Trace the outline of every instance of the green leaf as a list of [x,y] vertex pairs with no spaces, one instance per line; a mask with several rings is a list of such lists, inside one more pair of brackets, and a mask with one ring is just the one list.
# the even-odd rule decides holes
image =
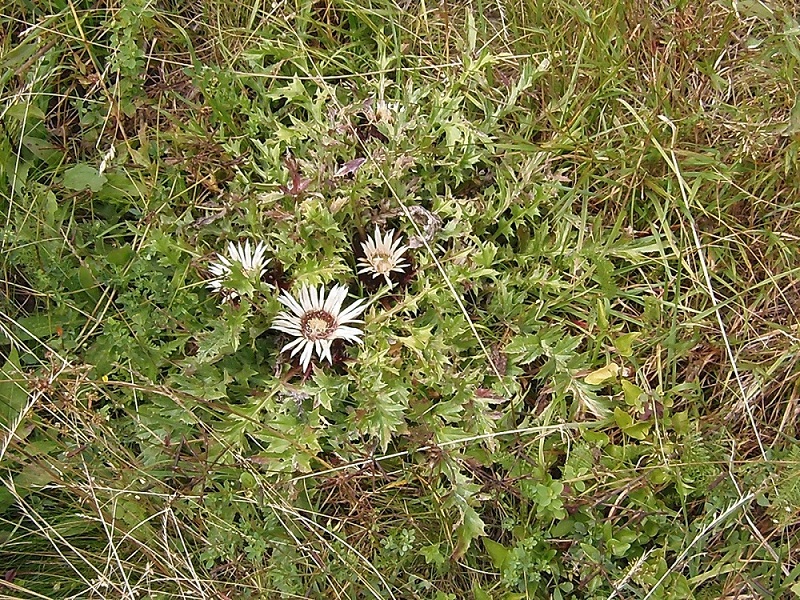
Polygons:
[[500,570],[506,561],[509,553],[509,550],[499,543],[494,541],[487,537],[483,537],[482,541],[486,550],[490,557],[493,565],[496,569]]
[[249,315],[246,309],[232,309],[226,311],[224,316],[215,322],[213,329],[197,334],[197,351],[193,361],[196,365],[217,361],[220,357],[235,353],[239,347],[241,337],[246,327]]
[[624,357],[629,357],[633,355],[633,343],[640,337],[641,333],[639,332],[631,332],[618,337],[613,342],[616,349],[619,354]]
[[657,485],[663,485],[671,480],[670,474],[667,470],[660,468],[654,468],[650,473],[649,478],[651,482]]
[[672,429],[678,434],[684,434],[688,433],[690,425],[689,424],[689,416],[688,411],[681,411],[673,414],[671,420]]
[[[39,42],[39,36],[29,36],[27,41],[18,44],[9,51],[5,52],[1,64],[5,71],[7,69],[11,72],[17,67],[25,63],[41,46]],[[16,104],[11,107],[12,109],[23,105]]]
[[771,9],[765,4],[759,0],[740,0],[737,4],[737,13],[740,13],[745,18],[757,17],[759,19],[769,22],[773,21],[774,15]]
[[475,584],[472,591],[473,592],[474,600],[492,600],[492,597],[484,590],[479,586]]
[[543,330],[536,334],[521,335],[514,338],[506,348],[506,353],[512,355],[520,355],[517,360],[518,364],[523,365],[529,363],[543,355],[552,359],[557,367],[562,367],[575,355],[575,351],[581,342],[581,338],[567,335],[557,327]]
[[313,378],[313,385],[307,385],[307,391],[316,396],[316,403],[323,407],[330,412],[335,402],[339,402],[343,400],[347,397],[349,384],[348,380],[329,373],[321,367],[314,370]]
[[6,362],[0,370],[0,423],[5,431],[15,421],[28,400],[28,392],[24,385],[25,379],[20,369],[19,360],[16,350],[12,349]]
[[58,208],[58,204],[56,196],[52,191],[48,191],[45,196],[43,211],[43,215],[47,224],[52,227],[55,225]]
[[462,558],[475,538],[485,535],[484,523],[474,508],[470,506],[466,506],[463,515],[463,521],[456,531],[457,542],[453,554],[453,559],[458,560]]
[[615,363],[609,363],[609,364],[588,374],[585,378],[585,383],[592,385],[599,385],[616,378],[621,368]]
[[244,472],[240,475],[239,480],[240,482],[245,489],[256,489],[258,482],[252,474],[248,472]]
[[614,411],[614,418],[617,425],[620,429],[624,430],[629,427],[633,424],[633,420],[631,416],[621,408],[617,407]]
[[636,439],[642,440],[646,438],[651,426],[651,422],[634,422],[633,417],[617,406],[614,411],[615,422],[625,434]]
[[407,337],[397,336],[395,339],[406,347],[415,351],[421,358],[423,355],[423,351],[428,347],[433,336],[433,325],[426,327],[417,327],[412,330],[412,335]]
[[89,267],[81,265],[78,270],[78,279],[80,283],[82,291],[86,292],[93,301],[98,301],[100,297],[100,291],[97,289],[98,283]]
[[543,352],[539,338],[535,335],[529,334],[515,337],[506,348],[506,353],[512,355],[520,355],[518,361],[521,366],[531,362],[540,356]]
[[296,75],[290,84],[271,90],[265,94],[266,97],[273,100],[284,99],[291,100],[306,95],[307,91],[301,80]]
[[471,10],[467,10],[467,35],[468,49],[470,53],[474,53],[476,47],[477,39],[477,29],[474,16]]
[[648,434],[651,427],[651,423],[647,422],[640,422],[626,428],[623,428],[623,432],[627,435],[636,439],[641,440],[646,439]]
[[118,248],[115,248],[109,251],[106,256],[107,260],[112,264],[118,266],[124,266],[130,259],[134,253],[130,245],[125,245]]
[[598,432],[587,430],[583,432],[583,437],[586,441],[590,443],[595,444],[600,447],[604,447],[608,444],[610,440],[607,434],[602,432]]
[[18,104],[13,105],[6,110],[4,114],[7,116],[12,117],[22,122],[29,122],[33,120],[40,121],[44,121],[47,117],[40,108],[32,104]]
[[53,146],[52,142],[46,139],[42,139],[31,135],[23,136],[22,142],[25,147],[29,150],[38,158],[54,166],[63,158],[63,153]]
[[786,133],[791,135],[800,132],[800,94],[798,94],[795,99],[793,107],[790,113],[789,124],[786,130]]
[[408,407],[408,391],[402,382],[395,380],[390,387],[383,379],[382,375],[370,370],[359,373],[358,390],[353,392],[352,399],[357,402],[358,408],[353,414],[355,424],[361,431],[369,434],[379,440],[381,451],[386,452],[389,443],[393,434],[402,432],[406,430],[405,412]]
[[94,192],[99,191],[108,179],[102,174],[100,174],[96,168],[84,163],[80,163],[65,171],[63,178],[63,184],[66,188],[77,191],[82,191],[88,189]]
[[623,379],[621,383],[626,404],[630,406],[640,406],[639,398],[644,394],[643,390],[629,381]]
[[630,543],[623,542],[612,538],[608,543],[613,555],[619,557],[624,556],[626,551],[631,547]]
[[580,543],[580,547],[583,552],[589,560],[598,564],[602,563],[602,557],[600,552],[592,544],[586,543]]
[[440,543],[437,543],[429,545],[420,548],[420,553],[423,557],[427,565],[434,565],[438,567],[444,565],[447,559],[442,554],[440,550]]
[[13,505],[16,499],[14,495],[9,491],[7,487],[3,486],[4,487],[0,487],[0,512],[6,513],[4,512]]
[[23,496],[28,494],[33,491],[38,491],[44,486],[52,482],[53,478],[51,474],[43,467],[36,463],[32,463],[25,466],[14,478],[14,485],[18,493]]

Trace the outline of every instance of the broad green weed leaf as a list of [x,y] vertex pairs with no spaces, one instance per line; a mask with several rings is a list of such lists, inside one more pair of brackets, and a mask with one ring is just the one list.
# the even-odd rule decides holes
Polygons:
[[39,121],[45,120],[46,116],[40,108],[32,104],[14,104],[5,111],[4,115],[17,119],[22,122]]
[[642,389],[627,380],[623,379],[621,382],[625,403],[630,406],[641,406],[640,398],[644,393]]
[[592,385],[600,385],[616,378],[621,368],[615,363],[609,363],[609,364],[588,374],[585,378],[585,383]]
[[476,584],[473,588],[472,592],[474,596],[474,600],[492,600],[492,596]]
[[100,295],[97,288],[98,284],[91,269],[87,266],[81,265],[78,270],[78,279],[82,287],[81,289],[89,295],[95,301],[99,299]]
[[[11,71],[28,61],[41,47],[37,36],[30,36],[27,41],[17,44],[4,54],[3,59],[0,63],[4,69]],[[15,108],[22,105],[17,104],[11,108]]]
[[492,560],[492,564],[496,569],[501,570],[509,554],[509,550],[499,543],[494,541],[487,537],[483,537],[482,541],[487,552]]
[[134,253],[130,245],[125,245],[118,248],[115,248],[109,251],[106,256],[107,260],[112,264],[118,266],[124,266],[134,254]]
[[47,224],[52,227],[55,226],[58,208],[58,204],[56,196],[52,191],[48,191],[43,202],[44,208],[43,213]]
[[636,439],[642,440],[646,438],[652,424],[648,422],[635,422],[632,416],[625,411],[618,407],[614,411],[615,422],[625,434]]
[[624,357],[629,357],[633,355],[633,343],[640,337],[641,333],[639,332],[631,332],[618,337],[614,341],[614,345],[620,355]]
[[622,542],[613,538],[608,541],[608,545],[612,552],[614,556],[619,557],[624,556],[626,552],[630,547],[630,543]]
[[651,423],[647,422],[640,422],[628,427],[623,429],[624,433],[631,437],[639,440],[643,440],[647,438],[649,432],[651,427]]
[[15,500],[15,496],[9,491],[7,487],[3,486],[4,487],[0,487],[0,511],[4,512],[14,504]]
[[681,434],[685,434],[689,432],[690,428],[690,424],[689,415],[688,411],[683,411],[672,414],[671,421],[672,428],[676,433]]
[[617,425],[620,429],[624,430],[629,427],[633,424],[633,420],[631,416],[625,411],[618,407],[614,411],[614,418]]
[[63,183],[66,188],[77,191],[90,190],[97,193],[107,181],[105,175],[99,173],[96,168],[84,163],[80,163],[65,171],[63,178]]
[[456,531],[457,542],[452,556],[454,560],[458,560],[464,556],[474,539],[485,534],[485,524],[474,508],[470,506],[466,506],[463,515],[463,521]]
[[14,477],[14,484],[19,494],[24,495],[31,492],[38,491],[39,489],[52,481],[53,477],[49,471],[39,464],[35,463],[31,463],[23,468],[21,472]]
[[756,17],[765,21],[770,22],[774,19],[774,14],[768,6],[759,0],[741,0],[736,4],[737,8],[737,13],[741,13],[744,18]]
[[54,166],[62,159],[63,153],[53,146],[51,141],[30,135],[24,137],[22,141],[23,145],[28,149],[38,158]]

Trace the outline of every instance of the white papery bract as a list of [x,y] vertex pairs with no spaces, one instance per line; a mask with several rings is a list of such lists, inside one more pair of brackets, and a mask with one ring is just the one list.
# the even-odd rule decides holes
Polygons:
[[270,328],[286,333],[296,338],[282,347],[281,352],[291,350],[292,357],[300,353],[300,364],[303,370],[307,369],[314,353],[321,359],[332,363],[331,347],[334,340],[341,339],[345,341],[361,343],[362,330],[347,324],[363,322],[358,318],[367,307],[365,300],[360,299],[343,308],[343,303],[347,296],[346,286],[335,285],[327,295],[323,284],[317,288],[310,286],[303,286],[297,299],[283,290],[278,300],[290,310],[279,312]]
[[266,247],[264,243],[260,242],[253,248],[248,240],[243,245],[240,241],[237,245],[232,242],[228,243],[228,256],[217,253],[217,261],[209,264],[209,270],[213,277],[207,283],[207,287],[213,291],[223,293],[224,299],[236,299],[239,295],[237,291],[226,285],[227,281],[231,276],[235,263],[245,277],[260,280],[266,270],[266,266],[270,259],[265,257]]
[[409,247],[402,244],[402,236],[398,235],[397,239],[393,239],[395,231],[391,230],[382,237],[376,225],[374,237],[369,237],[361,244],[365,257],[358,259],[359,274],[367,274],[372,273],[373,278],[383,276],[389,286],[393,285],[388,275],[392,272],[402,272],[410,265],[404,260],[403,256]]

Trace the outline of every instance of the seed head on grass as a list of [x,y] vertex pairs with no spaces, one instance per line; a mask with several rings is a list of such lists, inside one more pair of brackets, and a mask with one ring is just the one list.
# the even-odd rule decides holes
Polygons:
[[336,284],[327,296],[324,286],[305,286],[301,289],[298,300],[284,290],[278,299],[290,311],[281,311],[276,317],[271,327],[295,337],[281,349],[281,353],[290,350],[292,358],[301,351],[300,364],[304,371],[308,368],[314,352],[322,360],[327,359],[332,365],[331,347],[334,340],[341,339],[347,341],[361,343],[360,336],[364,333],[359,329],[346,324],[351,323],[361,323],[358,318],[366,308],[365,300],[359,299],[343,309],[342,305],[347,295],[347,287]]

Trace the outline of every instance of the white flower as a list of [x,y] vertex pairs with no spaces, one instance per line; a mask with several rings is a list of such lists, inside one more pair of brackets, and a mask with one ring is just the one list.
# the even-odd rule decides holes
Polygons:
[[343,310],[342,305],[347,295],[347,287],[336,284],[327,296],[324,286],[320,285],[316,290],[313,286],[305,286],[301,289],[298,300],[283,290],[278,300],[292,312],[282,311],[276,316],[271,328],[290,334],[296,338],[282,347],[281,352],[292,350],[291,357],[302,351],[299,363],[304,370],[308,369],[314,350],[321,360],[326,359],[332,364],[331,345],[335,339],[361,343],[362,330],[345,324],[363,322],[357,318],[366,308],[365,299],[358,299]]
[[374,113],[377,120],[389,123],[393,122],[396,114],[399,112],[400,108],[399,102],[393,102],[387,103],[385,100],[381,99],[375,104]]
[[115,146],[111,145],[108,150],[103,156],[101,160],[98,170],[99,174],[103,174],[111,160],[115,159],[116,153]]
[[404,253],[408,250],[408,246],[402,244],[402,237],[398,235],[397,239],[393,240],[394,230],[390,230],[382,239],[379,229],[376,225],[374,238],[367,237],[367,241],[361,244],[365,257],[358,260],[359,274],[372,273],[374,278],[382,275],[389,286],[393,285],[388,276],[392,272],[402,272],[409,264],[403,260]]
[[225,293],[226,298],[234,299],[238,297],[238,292],[226,286],[227,280],[233,272],[234,263],[236,263],[244,276],[250,279],[254,278],[260,280],[265,271],[270,259],[265,258],[266,245],[261,241],[252,249],[249,239],[243,246],[241,242],[235,245],[232,241],[228,245],[228,251],[229,257],[217,253],[218,262],[211,262],[208,269],[213,276],[207,283],[207,287],[213,291]]

